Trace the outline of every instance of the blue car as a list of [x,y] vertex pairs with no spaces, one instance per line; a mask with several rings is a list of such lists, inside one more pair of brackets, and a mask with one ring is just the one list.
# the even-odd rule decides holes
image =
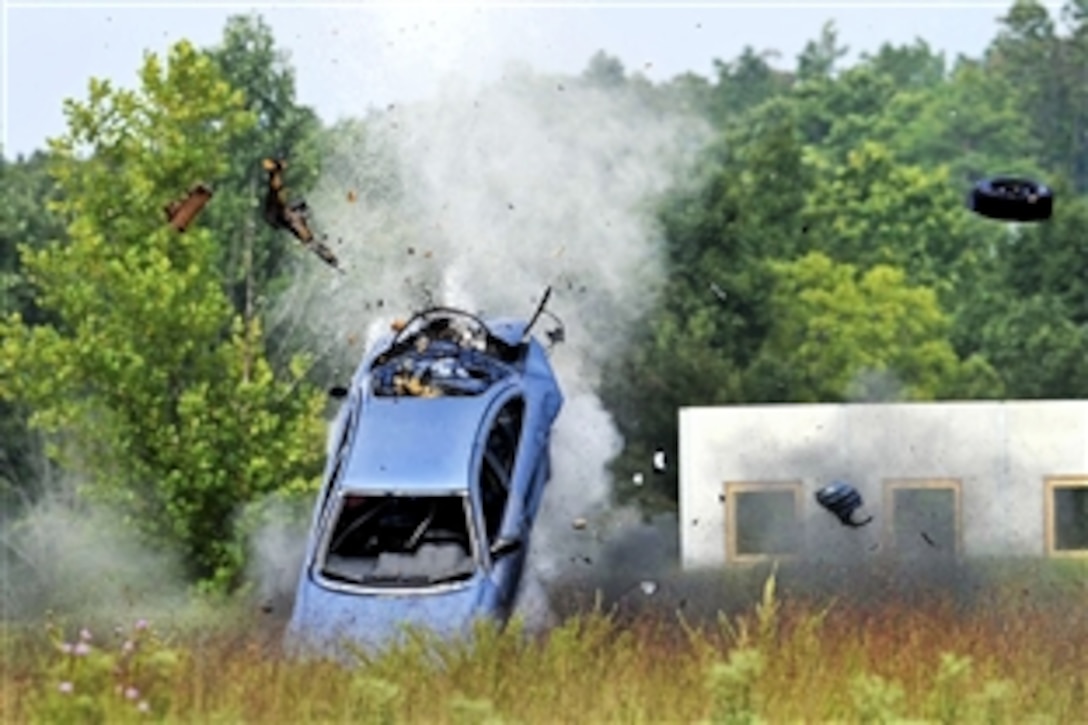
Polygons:
[[[519,587],[533,525],[550,473],[549,436],[564,401],[545,348],[530,332],[544,310],[550,289],[529,321],[485,320],[464,311],[445,307],[429,308],[400,325],[366,355],[347,388],[334,388],[330,393],[345,400],[333,425],[324,483],[314,509],[310,535],[286,636],[289,650],[334,654],[344,642],[370,650],[384,646],[409,624],[447,636],[467,633],[475,620],[484,616],[503,624],[510,616]],[[547,335],[553,343],[562,340],[562,323]]]

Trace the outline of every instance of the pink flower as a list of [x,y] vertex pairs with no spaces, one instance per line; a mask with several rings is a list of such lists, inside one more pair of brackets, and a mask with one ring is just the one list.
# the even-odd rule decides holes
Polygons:
[[146,619],[139,619],[135,626],[137,630],[143,630],[148,627],[148,623]]
[[75,645],[73,653],[77,656],[83,656],[87,654],[91,651],[91,647],[86,642],[82,641]]
[[131,686],[126,689],[124,694],[127,699],[134,700],[139,697],[139,692],[137,688]]
[[80,640],[84,642],[89,642],[92,638],[92,634],[87,628],[83,628],[80,632]]
[[73,690],[73,684],[68,681],[63,681],[59,683],[58,688],[60,692],[66,694],[70,694]]

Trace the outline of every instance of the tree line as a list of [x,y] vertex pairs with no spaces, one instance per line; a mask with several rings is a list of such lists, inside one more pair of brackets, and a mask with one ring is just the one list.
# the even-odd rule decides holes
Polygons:
[[[982,57],[947,59],[924,42],[881,48],[848,68],[839,67],[847,51],[829,22],[786,71],[772,51],[749,48],[705,77],[692,72],[655,84],[601,50],[575,81],[629,89],[651,109],[682,109],[702,116],[715,132],[692,174],[656,203],[667,251],[668,277],[657,302],[604,377],[601,392],[626,441],[613,467],[617,496],[655,510],[676,505],[675,466],[643,487],[630,483],[659,446],[676,458],[677,410],[681,406],[784,402],[1086,397],[1088,292],[1081,276],[1088,220],[1088,85],[1088,0],[1071,0],[1055,15],[1038,2],[1017,0]],[[237,583],[245,558],[242,503],[314,491],[323,465],[326,400],[312,359],[299,355],[290,330],[271,327],[267,310],[289,284],[294,240],[262,224],[256,162],[272,148],[291,159],[292,186],[302,194],[314,186],[342,133],[366,134],[367,118],[328,128],[296,97],[293,69],[259,16],[232,17],[214,48],[179,42],[163,57],[146,55],[134,91],[92,78],[86,99],[65,101],[68,132],[28,158],[0,159],[0,496],[5,513],[17,512],[40,496],[44,459],[77,473],[85,496],[119,506],[152,542],[183,550],[193,578],[223,589]],[[1055,217],[1044,225],[1005,225],[972,216],[963,204],[972,182],[997,172],[1039,176],[1057,190]],[[193,228],[180,235],[162,222],[161,199],[175,197],[197,178],[215,179],[215,198]],[[375,175],[373,194],[391,182]]]

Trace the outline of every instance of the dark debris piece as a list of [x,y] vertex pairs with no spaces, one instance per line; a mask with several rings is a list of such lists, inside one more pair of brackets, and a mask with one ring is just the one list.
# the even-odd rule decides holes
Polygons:
[[667,466],[666,454],[663,448],[658,447],[653,454],[653,469],[656,474],[661,475],[666,472]]
[[168,222],[178,232],[184,232],[189,225],[214,194],[211,188],[204,184],[196,184],[190,189],[185,197],[171,202],[163,208]]
[[819,504],[839,518],[843,525],[856,528],[866,525],[872,521],[871,515],[862,521],[854,521],[853,516],[856,510],[861,507],[863,503],[860,493],[852,486],[844,482],[836,481],[816,492],[816,499]]
[[265,221],[274,228],[286,230],[292,233],[300,242],[333,268],[343,272],[338,259],[331,249],[321,240],[317,239],[309,224],[309,208],[304,200],[289,205],[283,178],[286,161],[282,159],[267,158],[261,163],[268,176],[263,211]]

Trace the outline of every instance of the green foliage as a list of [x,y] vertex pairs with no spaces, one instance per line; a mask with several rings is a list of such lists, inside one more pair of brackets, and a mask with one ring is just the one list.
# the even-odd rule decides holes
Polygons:
[[746,46],[734,62],[724,62],[715,58],[714,65],[716,77],[713,87],[707,88],[709,117],[723,127],[740,121],[747,112],[788,91],[793,77],[772,67],[770,61],[779,55],[774,51],[758,52],[750,46]]
[[750,649],[735,649],[730,652],[728,662],[715,664],[709,671],[709,686],[713,694],[713,707],[710,723],[735,725],[751,725],[762,721],[755,714],[760,709],[752,688],[764,669],[764,658],[758,650]]
[[877,674],[865,673],[855,676],[853,683],[852,695],[859,723],[886,723],[895,722],[901,719],[905,693],[901,685]]
[[[217,266],[222,270],[234,308],[248,319],[267,308],[272,298],[284,287],[286,274],[298,250],[298,243],[291,235],[268,227],[261,216],[266,177],[259,162],[270,155],[288,159],[287,181],[292,197],[301,197],[315,185],[319,169],[320,123],[314,110],[297,102],[294,71],[285,52],[277,49],[270,27],[257,15],[229,17],[219,44],[205,52],[220,70],[223,79],[242,94],[244,107],[252,116],[254,122],[230,137],[223,150],[230,164],[218,181],[216,202],[209,206],[204,224],[219,242]],[[287,361],[276,358],[277,369],[285,366]]]
[[171,682],[183,662],[186,653],[165,641],[141,619],[126,632],[118,628],[111,640],[100,642],[90,630],[83,628],[73,641],[65,641],[60,627],[52,622],[47,628],[52,650],[40,667],[35,691],[30,696],[30,721],[35,722],[86,722],[91,723],[138,722],[149,716],[162,717],[171,707]]
[[880,73],[889,76],[899,90],[931,89],[939,84],[945,79],[946,69],[946,60],[943,52],[935,52],[928,42],[918,37],[912,45],[894,46],[886,42],[882,44],[875,55],[865,52],[861,55],[863,63]]
[[[34,249],[64,237],[64,226],[59,217],[47,207],[48,202],[57,198],[57,191],[47,171],[48,154],[37,152],[28,157],[11,162],[0,157],[0,280],[0,317],[15,313],[19,313],[29,326],[47,322],[47,315],[35,302],[33,288],[22,267],[18,251],[20,244]],[[42,469],[40,457],[40,442],[28,426],[29,410],[24,406],[0,400],[0,510],[7,516],[22,510],[37,497]]]
[[849,48],[838,44],[838,32],[833,21],[826,21],[822,27],[819,39],[809,41],[798,58],[797,76],[801,82],[830,79],[835,72],[838,61],[849,52]]
[[776,379],[788,381],[781,400],[812,402],[885,399],[931,400],[952,393],[967,375],[947,338],[948,323],[932,290],[908,285],[902,270],[879,264],[862,273],[854,265],[838,264],[817,251],[794,262],[772,262],[777,281],[771,303],[773,326],[753,371],[774,371]]
[[890,100],[888,107],[874,119],[872,137],[883,141],[906,163],[928,166],[947,165],[950,191],[965,194],[969,184],[987,176],[1012,173],[1041,177],[1046,176],[1037,161],[1045,147],[1044,138],[1035,134],[1029,116],[1023,113],[1014,81],[975,61],[960,61],[947,82],[924,91],[900,93]]
[[236,506],[280,489],[312,486],[321,453],[323,397],[301,381],[304,360],[294,361],[289,378],[277,379],[264,356],[260,323],[237,319],[224,293],[215,238],[198,224],[180,235],[163,223],[161,206],[197,180],[213,182],[229,172],[229,148],[255,121],[240,92],[231,88],[208,57],[183,41],[171,49],[165,66],[155,54],[145,56],[139,91],[116,90],[107,82],[92,80],[87,102],[67,101],[68,135],[53,141],[53,173],[63,197],[54,207],[67,220],[69,241],[24,251],[23,263],[38,292],[37,303],[56,318],[56,324],[28,327],[18,313],[5,320],[0,335],[0,395],[32,405],[34,425],[48,432],[69,432],[76,446],[53,452],[69,464],[86,466],[92,482],[89,492],[123,507],[136,527],[160,545],[180,545],[193,574],[230,581],[242,565],[232,526]]
[[961,722],[964,715],[967,691],[966,685],[971,673],[973,663],[970,657],[960,657],[952,653],[942,653],[931,697],[934,714],[941,723],[954,723]]

